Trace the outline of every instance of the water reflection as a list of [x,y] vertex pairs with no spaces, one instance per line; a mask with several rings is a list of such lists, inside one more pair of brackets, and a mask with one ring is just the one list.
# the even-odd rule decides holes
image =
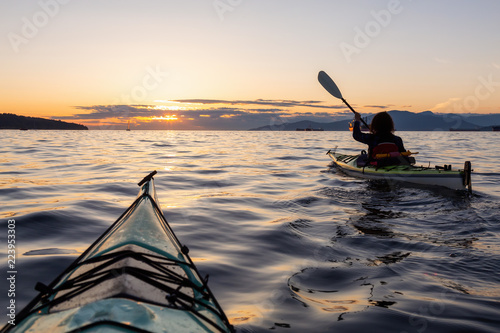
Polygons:
[[373,291],[374,285],[369,281],[369,277],[365,275],[366,271],[361,267],[355,268],[348,264],[344,264],[334,268],[307,268],[298,273],[294,274],[288,281],[288,286],[293,293],[292,297],[298,301],[305,307],[312,307],[318,310],[331,313],[340,313],[363,311],[370,303],[370,299],[373,295]]
[[[280,132],[96,131],[77,133],[30,131],[25,133],[4,133],[12,136],[3,142],[0,170],[1,228],[13,216],[18,222],[19,254],[28,253],[19,257],[20,273],[18,303],[20,308],[34,296],[33,286],[39,281],[48,283],[73,261],[75,254],[45,251],[52,248],[82,251],[112,223],[135,198],[137,178],[155,169],[159,171],[156,184],[162,208],[178,237],[189,247],[202,275],[210,274],[210,287],[238,331],[257,333],[271,330],[291,332],[380,332],[422,330],[426,323],[426,332],[450,331],[450,325],[473,332],[479,322],[483,331],[495,332],[498,325],[499,270],[498,223],[499,172],[497,153],[491,149],[499,138],[479,139],[466,132],[459,135],[472,145],[478,157],[473,163],[473,196],[459,195],[452,191],[362,180],[342,175],[327,167],[330,162],[324,152],[336,144],[348,151],[360,151],[349,132],[310,133]],[[420,151],[419,159],[430,158],[433,164],[454,164],[472,152],[459,147],[445,156],[442,151],[450,148],[446,133],[425,133],[409,132],[404,134],[409,148]]]

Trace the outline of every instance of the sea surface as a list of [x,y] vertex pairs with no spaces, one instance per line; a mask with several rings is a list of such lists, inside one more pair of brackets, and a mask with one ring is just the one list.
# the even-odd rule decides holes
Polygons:
[[[375,182],[349,177],[338,171],[325,153],[332,147],[347,153],[357,153],[366,146],[353,140],[349,132],[160,131],[5,131],[0,131],[0,323],[5,324],[8,302],[14,298],[17,312],[37,294],[33,287],[38,281],[48,284],[100,235],[134,200],[138,191],[137,182],[154,169],[158,171],[155,182],[162,210],[179,239],[190,248],[190,254],[203,275],[210,274],[209,285],[238,332],[500,332],[500,132],[399,132],[407,149],[418,151],[417,164],[430,165],[451,164],[453,168],[462,168],[465,160],[473,162],[472,194],[439,188]],[[9,220],[16,220],[15,296],[9,296],[7,239]]]

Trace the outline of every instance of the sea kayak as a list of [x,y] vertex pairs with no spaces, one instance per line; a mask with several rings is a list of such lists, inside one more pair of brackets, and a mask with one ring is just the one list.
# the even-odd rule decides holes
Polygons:
[[357,162],[359,155],[348,155],[334,152],[330,150],[327,153],[333,160],[336,165],[341,171],[350,176],[369,179],[379,179],[383,180],[444,187],[456,190],[471,190],[471,164],[468,160],[464,165],[464,169],[452,170],[451,166],[441,167],[436,167],[408,165],[395,165],[378,167],[373,165],[359,166]]
[[182,246],[167,222],[158,204],[153,179],[154,171],[139,183],[140,189],[138,197],[116,222],[88,248],[79,258],[48,286],[38,283],[35,289],[41,292],[18,315],[15,320],[15,325],[7,324],[1,332],[234,332],[226,316],[207,285],[207,278],[203,279],[189,256],[187,246]]

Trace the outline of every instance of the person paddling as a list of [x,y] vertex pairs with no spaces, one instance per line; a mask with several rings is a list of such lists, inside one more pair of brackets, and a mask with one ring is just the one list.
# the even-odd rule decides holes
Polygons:
[[[370,133],[365,133],[361,132],[360,125],[361,115],[357,112],[355,112],[355,120],[353,128],[353,137],[355,140],[368,145],[368,154],[366,163],[377,165],[405,164],[409,163],[408,159],[400,154],[406,151],[402,139],[398,136],[394,135],[394,123],[391,116],[386,112],[380,112],[374,116],[370,125]],[[384,155],[384,157],[379,156]]]

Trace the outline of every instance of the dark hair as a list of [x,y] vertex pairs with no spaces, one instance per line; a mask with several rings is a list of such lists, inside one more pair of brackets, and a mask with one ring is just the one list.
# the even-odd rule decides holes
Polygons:
[[386,112],[381,112],[377,114],[373,117],[373,118],[370,125],[370,129],[372,133],[380,135],[393,133],[395,131],[394,124],[394,123],[391,116]]

